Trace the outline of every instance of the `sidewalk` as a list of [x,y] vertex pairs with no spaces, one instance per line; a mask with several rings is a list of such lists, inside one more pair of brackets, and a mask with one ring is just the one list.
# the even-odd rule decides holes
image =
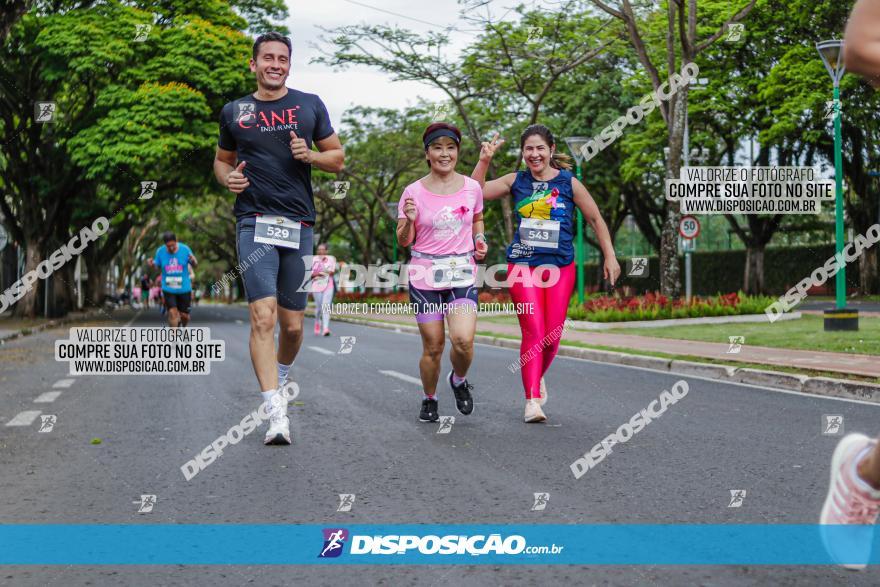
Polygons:
[[[880,378],[880,357],[843,353],[812,351],[743,345],[739,353],[728,353],[729,345],[725,343],[713,343],[701,341],[692,341],[590,331],[576,331],[568,328],[562,339],[566,341],[601,346],[664,353],[670,355],[684,355],[708,359],[806,369],[867,377]],[[477,325],[477,330],[495,334],[520,338],[520,330],[518,325],[493,323],[482,319]],[[347,318],[376,320],[415,326],[414,317],[403,315],[373,314],[368,317],[351,314]]]
[[123,315],[129,313],[133,315],[134,312],[129,309],[121,309],[109,311],[100,309],[90,309],[85,311],[71,312],[64,317],[50,319],[39,317],[32,320],[12,317],[10,311],[0,315],[0,344],[30,333],[39,332],[43,330],[60,326],[70,323],[95,319],[109,319],[112,314]]

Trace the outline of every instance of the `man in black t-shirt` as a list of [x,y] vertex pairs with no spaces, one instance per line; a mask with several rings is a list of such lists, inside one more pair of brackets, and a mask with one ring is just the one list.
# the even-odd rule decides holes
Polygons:
[[[264,401],[269,403],[270,424],[264,440],[265,444],[290,444],[287,403],[295,384],[289,380],[289,370],[302,343],[304,311],[308,293],[303,286],[307,270],[303,257],[312,256],[312,226],[316,218],[311,182],[311,167],[334,173],[341,171],[345,162],[342,146],[332,127],[326,108],[318,96],[287,88],[285,84],[290,68],[291,46],[289,39],[278,33],[270,32],[255,39],[250,67],[256,78],[258,91],[226,104],[221,111],[219,136],[214,171],[218,181],[237,195],[234,208],[237,224],[237,248],[250,314],[250,354]],[[275,321],[280,324],[277,355],[274,342]]]

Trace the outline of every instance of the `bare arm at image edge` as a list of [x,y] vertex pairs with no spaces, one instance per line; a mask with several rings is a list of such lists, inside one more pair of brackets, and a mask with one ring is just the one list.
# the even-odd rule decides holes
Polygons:
[[861,75],[875,88],[880,87],[880,0],[858,0],[851,14],[847,24],[844,40],[844,58],[846,67],[848,71]]

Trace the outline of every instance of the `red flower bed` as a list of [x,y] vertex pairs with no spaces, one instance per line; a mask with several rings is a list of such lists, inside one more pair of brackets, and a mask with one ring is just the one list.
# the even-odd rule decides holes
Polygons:
[[569,308],[568,317],[577,320],[586,320],[602,322],[613,322],[635,320],[652,320],[722,316],[746,314],[762,314],[764,309],[775,300],[765,296],[745,296],[740,293],[721,294],[709,297],[694,297],[688,302],[683,299],[671,299],[658,293],[649,293],[642,296],[600,297],[591,299],[581,306],[574,303]]
[[741,301],[737,292],[726,294],[706,299],[696,296],[692,297],[689,303],[683,299],[671,300],[666,296],[655,292],[648,292],[644,296],[616,297],[601,297],[585,302],[584,307],[587,312],[592,312],[604,310],[613,310],[632,311],[641,309],[666,308],[677,309],[675,308],[691,307],[709,305],[714,306],[737,307]]
[[[334,298],[334,302],[340,303],[371,302],[379,301],[384,302],[405,303],[409,302],[409,293],[405,290],[400,292],[375,294],[368,292],[363,293],[353,292],[336,292]],[[480,303],[508,303],[511,301],[509,293],[503,292],[494,292],[484,291],[479,293],[478,298]]]
[[491,292],[485,291],[479,293],[478,297],[479,303],[510,303],[511,299],[509,293],[495,292]]

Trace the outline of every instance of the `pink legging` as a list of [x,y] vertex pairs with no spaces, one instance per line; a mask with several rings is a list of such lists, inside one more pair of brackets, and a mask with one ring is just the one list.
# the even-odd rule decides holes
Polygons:
[[[535,277],[535,268],[520,264],[517,271],[521,271],[523,277],[510,285],[509,290],[513,302],[517,304],[531,304],[531,306],[520,306],[526,310],[518,315],[522,336],[520,363],[524,363],[521,369],[521,375],[526,399],[540,397],[540,379],[546,373],[557,353],[576,277],[575,264],[573,263],[559,268],[560,276],[559,281],[551,287],[539,287],[539,279]],[[514,264],[508,263],[508,276],[514,271]],[[521,283],[528,280],[527,275],[531,276],[533,285]]]

